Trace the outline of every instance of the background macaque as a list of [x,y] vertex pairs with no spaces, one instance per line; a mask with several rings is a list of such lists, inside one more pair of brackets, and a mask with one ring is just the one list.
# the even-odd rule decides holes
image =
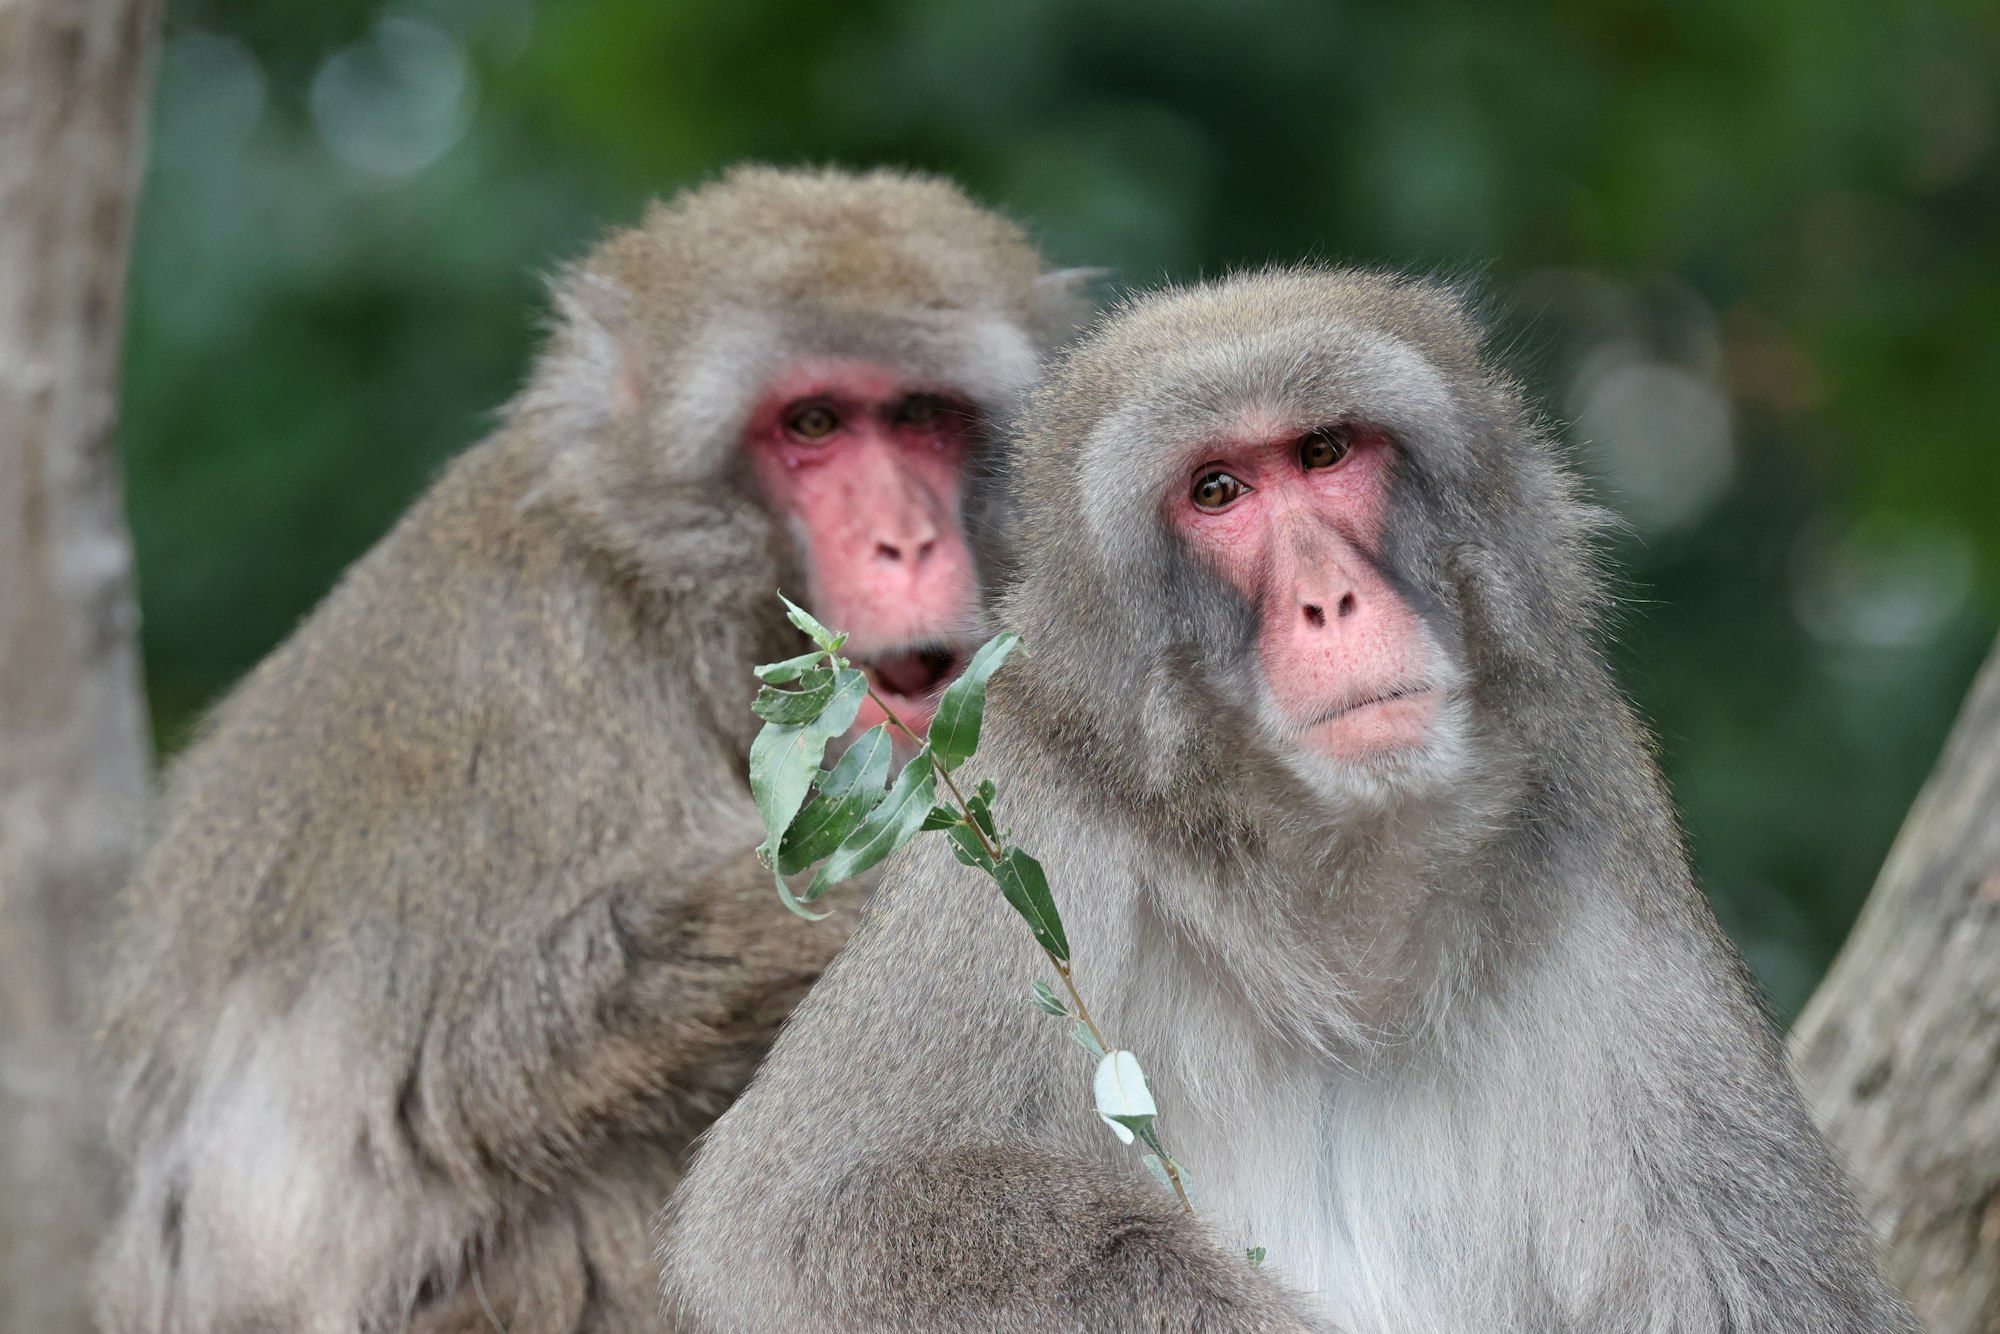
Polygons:
[[896,174],[745,170],[657,209],[563,276],[550,345],[496,435],[463,456],[297,632],[226,700],[173,775],[128,906],[109,1028],[122,1073],[115,1130],[131,1165],[131,1193],[99,1268],[107,1330],[657,1329],[649,1224],[676,1179],[688,1139],[725,1105],[842,934],[787,917],[751,851],[760,834],[743,776],[754,663],[795,649],[772,590],[782,585],[841,618],[878,688],[920,721],[976,620],[960,497],[985,425],[1012,413],[1050,340],[1067,330],[1069,295],[1017,229],[938,181]]
[[1482,360],[1479,333],[1445,291],[1388,277],[1302,268],[1141,299],[1084,341],[1044,387],[1018,453],[1020,568],[996,615],[1024,644],[994,683],[977,773],[998,780],[1000,818],[1046,867],[1100,1025],[1152,1073],[1165,1139],[1196,1179],[1198,1219],[1153,1185],[1090,1110],[1086,1059],[1025,1011],[1043,957],[1000,896],[932,838],[891,870],[852,942],[802,1007],[744,1098],[713,1127],[673,1205],[664,1251],[669,1290],[693,1321],[710,1329],[1637,1330],[1905,1330],[1911,1319],[1877,1277],[1845,1189],[1799,1104],[1742,970],[1697,892],[1646,740],[1598,657],[1590,511],[1512,385]]

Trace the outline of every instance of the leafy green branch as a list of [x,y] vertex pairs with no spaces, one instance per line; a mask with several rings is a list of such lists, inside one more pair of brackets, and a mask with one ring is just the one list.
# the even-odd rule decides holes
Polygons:
[[[788,617],[816,646],[809,653],[754,669],[763,685],[751,707],[766,724],[750,748],[750,783],[767,835],[756,852],[773,871],[779,896],[791,911],[815,921],[828,915],[811,908],[833,885],[866,871],[923,832],[943,832],[959,862],[983,871],[1024,921],[1063,985],[1064,995],[1037,979],[1031,997],[1037,1010],[1072,1021],[1071,1036],[1098,1060],[1094,1084],[1097,1111],[1124,1143],[1144,1142],[1146,1168],[1192,1213],[1186,1170],[1165,1150],[1157,1130],[1157,1109],[1136,1056],[1111,1046],[1088,1008],[1074,978],[1070,945],[1043,869],[995,820],[996,785],[988,778],[965,792],[956,771],[977,752],[988,682],[1018,644],[1018,636],[1006,632],[985,643],[940,698],[926,738],[907,725],[840,651],[848,640],[781,596]],[[828,746],[851,728],[865,699],[872,699],[886,719],[851,742],[829,770],[821,767]],[[892,782],[893,727],[917,749]],[[803,891],[791,882],[817,864]]]

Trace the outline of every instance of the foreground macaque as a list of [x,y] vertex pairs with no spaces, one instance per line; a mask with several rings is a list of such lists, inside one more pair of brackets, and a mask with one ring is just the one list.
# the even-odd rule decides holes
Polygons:
[[1160,1133],[1193,1176],[1199,1215],[1187,1216],[1091,1113],[1089,1059],[1027,1011],[1041,952],[983,876],[926,839],[888,874],[854,940],[800,1009],[745,1097],[713,1127],[672,1206],[664,1253],[669,1293],[696,1326],[716,1330],[1860,1331],[1914,1327],[1876,1275],[1845,1189],[1799,1104],[1742,970],[1697,892],[1647,742],[1599,659],[1589,509],[1451,296],[1427,284],[1303,269],[1142,299],[1085,341],[1042,391],[1017,454],[1021,566],[996,616],[1023,644],[992,686],[985,745],[963,781],[998,780],[1000,817],[1045,865],[1100,1026],[1143,1059],[1160,1102]]
[[1016,228],[935,179],[747,169],[652,212],[561,279],[552,341],[498,434],[462,457],[306,623],[225,702],[172,777],[149,854],[131,890],[109,1028],[124,1075],[115,1113],[132,1189],[99,1268],[103,1325],[121,1331],[634,1330],[660,1327],[650,1227],[694,1134],[727,1103],[843,934],[789,917],[752,852],[761,831],[744,779],[754,663],[798,650],[772,591],[781,586],[841,617],[879,692],[919,723],[976,626],[975,589],[960,501],[984,431],[1014,411],[1072,300]]

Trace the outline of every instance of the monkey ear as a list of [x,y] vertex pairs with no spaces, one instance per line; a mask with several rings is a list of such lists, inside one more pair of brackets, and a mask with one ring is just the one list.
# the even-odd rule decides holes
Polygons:
[[1053,346],[1067,344],[1095,318],[1100,304],[1096,286],[1111,275],[1109,269],[1098,267],[1076,267],[1049,271],[1035,279],[1036,297],[1046,335]]
[[561,271],[550,280],[551,311],[546,340],[527,385],[516,405],[517,415],[531,419],[558,438],[594,432],[638,407],[637,375],[625,346],[631,297],[629,291],[615,279],[577,265]]

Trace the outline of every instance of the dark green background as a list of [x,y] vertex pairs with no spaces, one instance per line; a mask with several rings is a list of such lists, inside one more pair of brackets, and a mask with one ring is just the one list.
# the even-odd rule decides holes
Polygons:
[[173,0],[134,272],[125,434],[152,698],[165,745],[181,741],[198,710],[275,643],[453,452],[479,436],[520,377],[541,313],[538,274],[664,194],[742,158],[910,164],[947,172],[1029,223],[1062,263],[1107,265],[1129,285],[1308,255],[1474,276],[1504,313],[1501,342],[1630,526],[1617,542],[1619,668],[1655,728],[1706,886],[1784,1015],[1794,1013],[1846,931],[2000,617],[2000,151],[2000,23],[1987,0],[1888,7],[1810,0],[1596,3],[1224,4],[1192,0],[919,0],[843,5],[821,0],[420,0],[391,10],[353,1]]

